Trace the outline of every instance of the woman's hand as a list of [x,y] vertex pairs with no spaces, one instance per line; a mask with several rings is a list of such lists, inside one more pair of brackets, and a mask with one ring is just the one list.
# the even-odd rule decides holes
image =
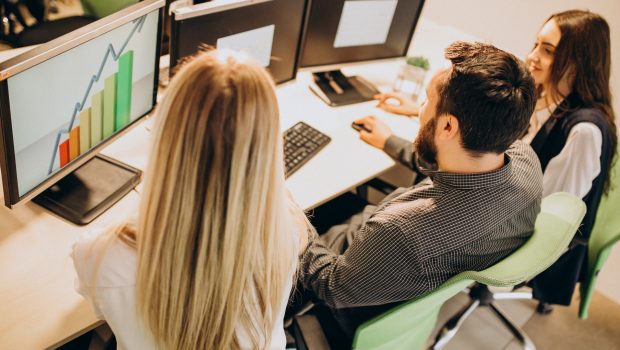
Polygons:
[[376,107],[391,113],[407,116],[417,116],[419,113],[419,109],[416,103],[410,99],[406,97],[396,93],[386,93],[382,94],[374,95],[374,99],[379,101]]

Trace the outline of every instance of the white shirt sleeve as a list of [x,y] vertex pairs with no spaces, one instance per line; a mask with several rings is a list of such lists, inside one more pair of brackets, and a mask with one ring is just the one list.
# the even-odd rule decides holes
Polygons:
[[97,304],[93,299],[93,271],[95,268],[94,256],[97,255],[96,248],[96,241],[102,233],[102,231],[93,230],[86,232],[80,236],[73,246],[71,255],[77,275],[74,284],[76,291],[86,299],[92,306],[97,318],[104,319],[103,315]]
[[577,123],[571,130],[564,147],[558,155],[550,160],[543,175],[543,197],[555,192],[568,192],[582,199],[589,192],[592,186],[592,182],[599,174],[601,170],[600,158],[602,151],[602,134],[599,128],[595,124],[587,122]]

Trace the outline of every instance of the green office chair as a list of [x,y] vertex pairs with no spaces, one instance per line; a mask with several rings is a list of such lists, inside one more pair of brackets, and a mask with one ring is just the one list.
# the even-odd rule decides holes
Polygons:
[[[588,242],[588,280],[580,285],[581,295],[581,299],[579,313],[579,318],[583,320],[587,319],[588,315],[588,310],[592,300],[598,275],[609,256],[613,247],[620,239],[620,156],[617,157],[615,165],[610,174],[610,188],[608,194],[602,197],[596,214],[595,223]],[[616,154],[620,155],[620,146]]]
[[[524,245],[508,257],[483,271],[466,271],[450,279],[436,290],[422,297],[405,303],[363,324],[357,329],[353,342],[353,349],[421,349],[426,343],[436,323],[439,311],[444,302],[476,282],[480,283],[469,289],[470,293],[487,289],[486,285],[498,287],[512,287],[530,279],[546,269],[556,261],[567,248],[585,214],[585,204],[575,196],[565,193],[555,193],[545,198],[542,203],[541,212],[536,221],[534,234]],[[478,305],[488,305],[527,349],[534,349],[534,345],[524,333],[492,301],[496,299],[502,299],[503,295],[512,293],[488,293],[489,300],[475,300],[460,313],[451,326],[441,332],[432,348],[440,349],[453,337],[464,320]],[[298,349],[329,349],[327,342],[317,326],[317,322],[310,314],[296,317]],[[531,293],[518,293],[524,298]]]
[[82,7],[85,14],[83,15],[98,18],[102,18],[132,4],[139,2],[141,0],[104,0],[106,1],[98,0],[81,0]]

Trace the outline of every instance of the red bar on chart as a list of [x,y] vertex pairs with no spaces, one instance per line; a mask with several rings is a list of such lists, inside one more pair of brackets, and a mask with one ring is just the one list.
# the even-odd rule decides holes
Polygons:
[[66,141],[60,144],[59,148],[60,162],[60,166],[61,168],[65,166],[65,165],[69,163],[69,140],[66,140]]

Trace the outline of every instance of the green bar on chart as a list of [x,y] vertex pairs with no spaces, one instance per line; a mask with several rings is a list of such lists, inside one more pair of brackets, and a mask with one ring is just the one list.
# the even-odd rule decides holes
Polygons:
[[80,147],[80,154],[85,154],[91,147],[91,127],[90,123],[91,119],[91,108],[82,110],[80,114],[80,143],[79,141]]
[[114,74],[106,78],[104,83],[103,102],[103,131],[102,133],[103,139],[107,139],[109,137],[113,135],[114,131],[115,116],[116,110],[116,89],[117,73]]
[[129,124],[131,111],[132,87],[132,76],[134,51],[129,51],[120,56],[118,63],[118,70],[116,90],[116,108],[115,131],[117,131]]
[[96,145],[102,141],[103,115],[103,92],[99,91],[91,97],[91,122],[90,126],[91,136],[90,140],[91,142],[91,147]]

